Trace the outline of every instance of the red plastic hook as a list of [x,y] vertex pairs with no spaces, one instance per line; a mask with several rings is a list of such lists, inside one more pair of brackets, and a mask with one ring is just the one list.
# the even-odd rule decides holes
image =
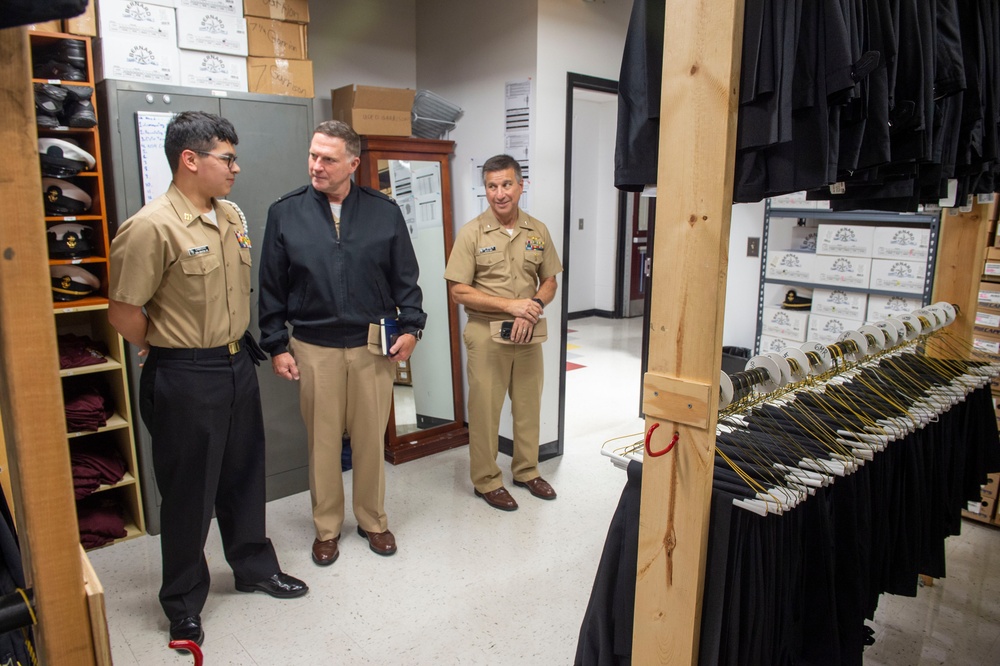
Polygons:
[[650,447],[650,442],[653,431],[659,427],[659,423],[654,423],[646,433],[645,442],[645,450],[648,455],[652,457],[656,457],[661,456],[671,451],[677,443],[679,439],[679,433],[675,432],[671,442],[662,450],[657,452],[653,452]]
[[168,643],[168,647],[175,650],[181,650],[190,652],[193,656],[194,660],[194,666],[202,666],[203,662],[203,655],[200,647],[196,642],[189,640],[172,640]]

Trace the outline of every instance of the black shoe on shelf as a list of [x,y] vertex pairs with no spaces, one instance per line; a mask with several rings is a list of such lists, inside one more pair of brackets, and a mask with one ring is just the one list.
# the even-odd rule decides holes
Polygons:
[[90,100],[76,100],[67,104],[61,117],[66,125],[77,128],[87,128],[97,126],[97,121],[93,106]]
[[66,81],[86,81],[86,76],[84,71],[66,63],[52,60],[34,66],[34,78],[55,79]]
[[71,85],[67,86],[60,86],[67,91],[67,99],[71,101],[74,100],[83,100],[90,101],[95,90],[90,86]]
[[39,47],[34,50],[35,57],[40,60],[50,60],[64,63],[82,69],[86,68],[86,46],[84,42],[80,40],[70,39],[64,39],[51,44]]
[[36,113],[36,123],[38,127],[45,128],[49,128],[53,129],[61,126],[61,122],[57,117],[38,112],[40,113]]
[[67,97],[68,93],[67,89],[61,86],[52,84],[44,84],[36,83],[34,86],[34,97],[36,110],[39,115],[43,114],[51,116],[58,116],[63,110],[65,101]]

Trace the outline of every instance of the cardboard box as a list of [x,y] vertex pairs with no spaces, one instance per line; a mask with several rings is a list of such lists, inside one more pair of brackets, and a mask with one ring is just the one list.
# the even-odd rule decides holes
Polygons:
[[304,24],[309,22],[309,13],[308,0],[243,0],[243,12],[245,16],[254,16]]
[[[178,8],[189,8],[206,12],[220,13],[243,18],[243,4],[242,0],[171,0],[171,3]],[[156,2],[160,0],[152,0]]]
[[843,332],[858,329],[863,323],[863,321],[822,315],[812,315],[809,320],[808,333],[808,340],[828,344],[837,342]]
[[878,259],[926,260],[929,252],[930,230],[926,228],[902,227],[876,227],[874,233],[872,257]]
[[987,255],[984,267],[983,275],[995,278],[1000,276],[1000,247],[987,247]]
[[178,50],[173,40],[146,39],[142,38],[113,37],[96,39],[94,44],[96,80],[111,79],[168,85],[180,85],[180,71]]
[[801,282],[809,282],[813,280],[813,266],[816,254],[815,253],[787,251],[780,251],[776,252],[768,252],[767,263],[765,270],[766,278],[782,279]]
[[180,65],[180,85],[192,87],[219,90],[248,92],[246,57],[180,49],[179,53]]
[[411,136],[411,114],[415,91],[410,89],[404,89],[368,86],[352,84],[331,91],[333,119],[348,123],[358,134],[369,135]]
[[926,277],[926,261],[910,261],[879,259],[873,259],[871,264],[870,288],[874,290],[894,291],[907,293],[922,294]]
[[994,473],[988,475],[987,483],[983,485],[981,495],[985,498],[996,498],[1000,489],[1000,473]]
[[176,11],[177,35],[177,44],[179,48],[242,56],[246,56],[248,51],[247,26],[244,18],[222,13],[215,13],[188,7],[178,7]]
[[817,227],[796,226],[791,229],[792,242],[790,248],[792,251],[809,252],[815,252],[817,247],[818,231]]
[[307,59],[307,32],[306,25],[256,17],[247,17],[248,54],[252,56],[269,57],[292,59]]
[[857,225],[821,223],[818,228],[817,254],[868,258],[872,257],[872,249],[875,227]]
[[26,27],[29,31],[42,32],[48,32],[57,33],[62,32],[62,21],[58,20],[52,20],[46,22],[36,23],[27,25]]
[[64,20],[64,32],[72,34],[95,37],[98,33],[95,0],[90,0],[84,12],[78,16]]
[[850,287],[862,289],[868,289],[872,260],[867,258],[844,256],[821,255],[817,253],[814,263],[812,281],[821,284],[842,287]]
[[786,310],[776,307],[764,306],[761,312],[761,330],[763,334],[800,342],[805,342],[809,318],[809,312]]
[[176,49],[177,29],[174,9],[135,0],[101,0],[98,14],[99,35],[104,39],[152,40],[171,43]]
[[770,198],[770,205],[775,209],[789,208],[800,209],[829,209],[830,205],[828,200],[808,200],[806,191],[800,191]]
[[789,348],[798,348],[801,342],[765,335],[761,335],[760,342],[759,353],[763,354],[768,352],[781,353]]
[[1000,337],[1000,313],[994,312],[981,312],[977,311],[975,320],[974,329],[975,332],[992,336]]
[[894,296],[886,296],[871,294],[868,298],[868,305],[866,321],[875,322],[883,320],[893,316],[908,314],[922,307],[922,302],[920,297]]
[[982,311],[1000,311],[1000,284],[988,282],[981,282],[979,286],[977,310]]
[[277,58],[248,57],[247,62],[249,91],[252,92],[311,98],[314,94],[312,61],[306,60],[293,60]]
[[979,334],[974,334],[973,341],[973,348],[977,351],[991,355],[1000,356],[1000,338],[996,338]]
[[867,315],[868,294],[834,289],[817,288],[813,291],[811,311],[814,313],[860,320]]

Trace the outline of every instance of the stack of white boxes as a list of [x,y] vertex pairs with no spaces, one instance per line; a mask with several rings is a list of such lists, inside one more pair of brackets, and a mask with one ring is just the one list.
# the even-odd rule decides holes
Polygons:
[[243,0],[99,0],[98,9],[100,39],[96,43],[98,79],[113,79],[218,90],[247,92],[248,88],[246,59],[248,46],[246,21],[243,16]]
[[[792,228],[788,251],[768,251],[768,262],[765,270],[767,278],[790,282],[788,286],[781,287],[779,296],[782,300],[789,289],[794,289],[798,297],[808,298],[813,294],[811,289],[793,285],[795,283],[812,281],[817,235],[816,226],[797,226]],[[761,328],[760,353],[781,352],[790,347],[797,347],[806,340],[808,322],[810,314],[808,309],[783,309],[779,302],[763,307],[761,314]]]
[[98,7],[98,38],[94,43],[96,74],[97,80],[115,79],[153,84],[178,85],[180,81],[180,65],[177,44],[177,27],[173,0],[157,0],[156,4],[132,0],[100,0]]
[[930,237],[930,230],[925,228],[891,227],[876,227],[873,239],[871,289],[900,292],[913,295],[896,295],[892,296],[870,295],[866,321],[875,322],[890,317],[909,313],[922,306]]
[[874,227],[837,222],[819,224],[813,282],[825,286],[815,291],[807,338],[811,341],[829,344],[837,341],[843,332],[856,329],[863,324],[867,305],[867,295],[853,290],[869,288]]
[[248,53],[247,26],[243,14],[243,0],[175,0],[177,17],[177,37],[180,59],[180,85],[198,88],[244,92],[248,91],[246,58]]

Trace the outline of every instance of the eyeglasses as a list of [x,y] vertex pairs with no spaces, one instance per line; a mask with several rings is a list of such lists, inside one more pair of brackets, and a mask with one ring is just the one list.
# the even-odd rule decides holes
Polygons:
[[237,155],[225,154],[221,155],[199,150],[194,150],[197,154],[214,157],[226,163],[228,169],[231,171],[236,163],[237,159]]

